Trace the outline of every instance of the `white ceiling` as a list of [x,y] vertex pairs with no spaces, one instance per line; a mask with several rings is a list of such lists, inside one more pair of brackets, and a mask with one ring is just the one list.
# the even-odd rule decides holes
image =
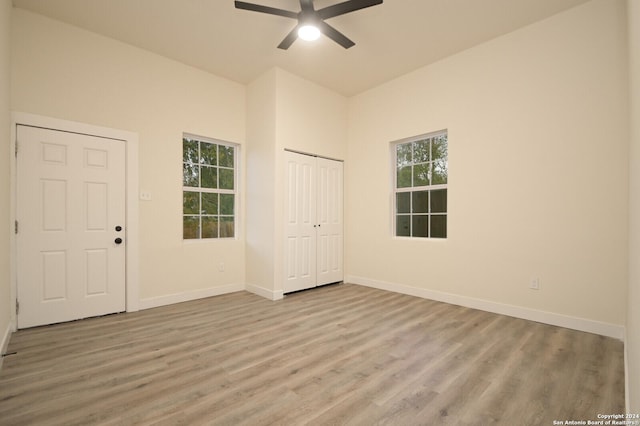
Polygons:
[[[276,66],[348,96],[353,95],[428,64],[578,5],[589,0],[384,0],[384,4],[327,20],[333,26],[355,42],[356,46],[346,50],[323,36],[317,43],[298,40],[286,51],[275,48],[295,25],[295,21],[287,18],[235,9],[233,0],[13,0],[14,5],[127,43],[241,83],[247,84],[267,70]],[[299,0],[246,0],[255,3],[299,12]],[[315,0],[316,10],[344,0]]]

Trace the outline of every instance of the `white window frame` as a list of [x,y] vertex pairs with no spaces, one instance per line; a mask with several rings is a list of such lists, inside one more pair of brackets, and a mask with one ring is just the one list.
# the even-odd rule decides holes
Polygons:
[[[447,137],[447,147],[448,145],[448,129],[437,131],[424,134],[392,142],[390,143],[391,161],[392,186],[391,197],[391,232],[393,237],[399,239],[441,240],[447,240],[449,236],[449,224],[448,217],[449,213],[448,190],[449,177],[447,175],[447,183],[443,184],[416,186],[412,186],[400,188],[397,187],[398,168],[397,163],[397,148],[399,145],[408,144],[443,135]],[[411,210],[406,214],[410,219],[410,231],[408,236],[401,235],[397,235],[397,216],[399,215],[397,211],[397,194],[406,192],[410,193],[422,191],[429,191],[429,197],[431,197],[431,191],[438,190],[447,189],[447,204],[445,212],[430,212],[422,214],[414,214]],[[412,224],[413,222],[412,217],[422,215],[430,217],[428,226],[429,232],[429,236],[413,236]],[[447,216],[446,231],[445,237],[431,237],[431,216]],[[448,151],[447,153],[447,165],[448,163]],[[429,162],[433,162],[432,157]]]
[[[181,141],[181,145],[185,144],[183,139],[187,139],[233,148],[234,152],[233,173],[234,189],[209,188],[184,186],[184,179],[181,195],[181,212],[182,234],[182,242],[189,243],[207,241],[214,241],[237,240],[239,237],[239,213],[240,209],[239,202],[239,174],[240,145],[236,143],[188,133],[183,133]],[[218,224],[218,236],[202,238],[202,213],[195,215],[184,214],[184,192],[226,194],[230,194],[234,196],[234,209],[233,214],[234,232],[232,237],[220,237],[220,224]],[[199,217],[200,223],[199,229],[200,235],[198,238],[184,238],[184,216]],[[181,163],[184,168],[184,158],[181,158]],[[230,169],[227,167],[221,167],[224,169]],[[231,215],[223,215],[228,218]],[[182,173],[181,178],[185,179]],[[214,166],[219,169],[219,165]],[[201,179],[201,173],[198,178]],[[218,218],[222,217],[218,214]]]

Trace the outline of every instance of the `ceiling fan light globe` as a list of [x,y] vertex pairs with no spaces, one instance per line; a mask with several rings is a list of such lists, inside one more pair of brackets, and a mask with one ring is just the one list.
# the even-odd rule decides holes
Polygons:
[[303,40],[308,41],[313,41],[317,40],[320,36],[320,30],[316,26],[312,25],[302,25],[298,30],[298,37]]

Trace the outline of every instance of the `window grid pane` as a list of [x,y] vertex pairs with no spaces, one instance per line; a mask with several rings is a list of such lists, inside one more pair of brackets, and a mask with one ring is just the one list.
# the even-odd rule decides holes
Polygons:
[[199,216],[184,216],[183,221],[183,239],[196,239],[200,238],[200,229]]
[[183,141],[183,239],[235,238],[235,170],[236,147],[184,135]]
[[396,236],[404,236],[408,237],[411,236],[410,221],[411,215],[396,215]]

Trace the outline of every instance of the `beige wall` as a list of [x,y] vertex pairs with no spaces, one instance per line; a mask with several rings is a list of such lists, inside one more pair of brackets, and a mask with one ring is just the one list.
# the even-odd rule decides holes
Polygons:
[[[244,220],[240,214],[239,239],[233,240],[182,242],[181,141],[183,131],[244,145],[245,133],[245,87],[229,81],[147,52],[17,8],[13,16],[12,36],[13,40],[12,64],[13,70],[12,110],[66,119],[139,133],[139,158],[140,188],[152,193],[152,201],[140,201],[140,297],[148,300],[173,294],[219,288],[243,287],[245,280]],[[219,262],[225,262],[224,272],[217,271]]]
[[10,248],[9,244],[10,216],[10,165],[9,160],[11,155],[10,106],[10,34],[12,7],[12,0],[0,0],[0,353],[3,349],[2,343],[10,329],[11,305],[10,265]]
[[636,0],[628,0],[627,5],[628,16],[630,96],[630,127],[631,131],[630,140],[630,205],[629,214],[630,218],[629,247],[629,283],[626,352],[627,360],[627,376],[628,402],[627,413],[640,413],[640,311],[637,307],[640,307],[640,3]]
[[327,89],[278,68],[273,68],[248,86],[248,164],[249,172],[247,188],[248,198],[247,271],[247,285],[250,290],[269,297],[278,298],[282,295],[284,279],[283,268],[284,225],[283,220],[284,171],[283,152],[287,149],[343,160],[346,156],[347,120],[347,99]]
[[247,193],[246,273],[247,287],[254,292],[267,291],[266,297],[273,297],[270,293],[274,290],[275,271],[274,259],[276,242],[274,233],[275,211],[275,194],[276,120],[276,69],[272,69],[250,84],[247,90],[247,142],[248,142],[246,183]]
[[[254,285],[273,291],[281,290],[282,256],[278,235],[282,235],[281,218],[282,181],[279,158],[284,147],[337,158],[346,158],[347,98],[279,69],[271,70],[247,88],[155,55],[29,12],[18,9],[15,14],[13,68],[15,74],[12,106],[14,110],[133,131],[140,134],[140,188],[152,193],[153,201],[140,203],[140,223],[141,299],[149,299],[214,287]],[[183,131],[243,144],[246,130],[250,143],[242,146],[247,162],[241,170],[246,187],[241,210],[248,217],[245,230],[243,214],[238,241],[181,242],[181,136]],[[218,262],[225,262],[225,273],[217,272]]]
[[[628,133],[624,2],[597,0],[471,49],[356,96],[350,101],[347,189],[347,268],[351,280],[394,288],[421,289],[535,311],[542,311],[609,324],[622,331],[626,313],[627,249]],[[391,235],[391,206],[390,141],[448,128],[450,169],[447,240],[394,239]],[[541,289],[536,292],[528,288],[530,278],[539,277]]]
[[276,220],[274,228],[278,241],[276,245],[275,258],[276,265],[275,286],[276,291],[283,292],[284,278],[284,200],[285,177],[284,162],[284,150],[288,149],[327,157],[340,160],[346,160],[348,103],[348,99],[327,89],[278,68],[277,81],[277,133],[276,178],[275,184],[277,200],[275,214]]
[[277,69],[277,143],[279,149],[291,149],[337,159],[345,159],[346,155],[348,108],[347,98],[327,89],[281,69]]

